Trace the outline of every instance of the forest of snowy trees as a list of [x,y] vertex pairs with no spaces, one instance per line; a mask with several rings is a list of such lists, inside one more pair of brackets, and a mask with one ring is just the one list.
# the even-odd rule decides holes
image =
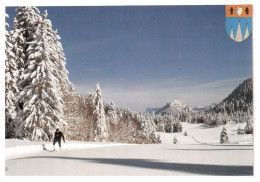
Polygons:
[[[156,115],[152,114],[153,115],[149,117],[156,123],[156,132],[165,132],[169,133],[182,131],[182,127],[181,123],[186,122],[195,124],[202,123],[206,124],[212,127],[216,127],[221,125],[225,125],[229,122],[240,123],[246,123],[246,126],[243,128],[237,128],[238,134],[253,134],[253,85],[252,78],[246,80],[237,87],[233,92],[220,102],[213,107],[205,110],[194,110],[190,108],[181,101],[175,101],[168,103],[163,107],[156,110]],[[154,114],[154,111],[150,112]]]
[[116,142],[139,143],[159,143],[159,138],[156,133],[155,126],[151,119],[144,114],[146,113],[136,113],[131,111],[127,109],[122,109],[117,107],[113,102],[109,104],[104,104],[102,97],[102,93],[98,83],[96,89],[89,93],[87,97],[81,96],[77,93],[72,86],[70,88],[64,97],[65,108],[64,111],[64,115],[68,122],[67,127],[64,128],[67,138],[71,140],[90,141],[107,141]]
[[247,122],[246,128],[239,128],[246,133],[253,133],[252,87],[252,79],[247,80],[234,90],[228,97],[211,109],[204,111],[194,111],[185,107],[185,111],[172,114],[170,113],[157,113],[135,112],[117,107],[113,102],[109,103],[103,103],[101,87],[97,84],[95,90],[91,91],[87,96],[82,96],[77,93],[68,78],[68,72],[66,69],[66,60],[57,30],[53,30],[51,21],[47,17],[47,10],[42,15],[36,7],[20,7],[16,9],[17,14],[13,22],[13,27],[12,31],[6,23],[5,75],[5,113],[6,117],[5,124],[6,138],[23,138],[38,141],[51,141],[56,128],[60,128],[68,139],[82,141],[142,143],[160,143],[160,138],[157,132],[165,132],[169,133],[182,132],[182,122],[197,123],[204,123],[213,126],[225,125],[228,122]]
[[47,17],[47,10],[42,15],[36,7],[20,7],[16,9],[17,15],[14,19],[12,31],[8,29],[10,25],[6,24],[6,67],[5,71],[6,79],[6,102],[5,112],[6,118],[6,138],[25,138],[31,140],[44,141],[48,141],[52,140],[55,129],[59,127],[63,130],[69,140],[94,141],[106,141],[136,143],[155,143],[159,142],[159,138],[156,134],[155,125],[145,114],[132,112],[128,110],[118,108],[113,103],[109,104],[104,104],[101,91],[99,85],[86,97],[80,96],[74,89],[68,78],[68,72],[65,67],[66,60],[57,30],[53,30],[51,22]]
[[206,116],[206,122],[204,122],[214,126],[217,125],[221,125],[231,121],[237,123],[247,123],[246,127],[243,129],[245,134],[252,134],[253,132],[253,83],[252,78],[249,78],[242,83],[236,88],[235,88],[231,94],[230,94],[224,99],[214,107],[206,111],[204,115]]
[[13,22],[13,29],[6,33],[6,117],[6,136],[24,137],[33,140],[48,140],[53,136],[54,128],[58,125],[66,125],[65,121],[62,119],[64,103],[62,97],[69,81],[67,76],[68,72],[65,67],[65,59],[61,44],[59,41],[60,37],[57,35],[57,31],[52,30],[51,21],[47,19],[47,10],[41,16],[39,10],[35,7],[20,7],[16,9],[17,15]]

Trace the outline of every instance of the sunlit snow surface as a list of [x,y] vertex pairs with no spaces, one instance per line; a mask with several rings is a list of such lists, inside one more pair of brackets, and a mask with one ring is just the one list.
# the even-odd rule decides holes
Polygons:
[[[176,136],[179,144],[219,144],[220,134],[223,127],[222,125],[217,127],[211,127],[207,125],[203,124],[196,124],[182,123],[183,127],[183,131],[179,133],[159,133],[161,138],[162,144],[172,144],[174,136]],[[6,142],[5,156],[7,160],[27,153],[31,153],[49,151],[53,150],[52,142],[36,142],[25,140],[11,139],[7,139]],[[244,128],[246,124],[244,123],[239,124],[233,123],[229,123],[224,127],[226,127],[229,139],[229,144],[241,144],[239,145],[248,144],[253,144],[253,134],[243,135],[237,135],[237,129],[240,125],[240,128]],[[68,140],[65,144],[62,140],[62,151],[67,150],[84,149],[104,147],[113,146],[124,145],[128,145],[130,144],[114,143],[93,143],[89,142],[69,141]],[[185,131],[187,132],[188,136],[184,136]],[[58,146],[56,143],[56,150],[58,150]]]
[[[70,141],[62,142],[62,152],[49,152],[52,148],[52,142],[35,142],[23,140],[9,139],[6,140],[6,176],[31,176],[40,175],[55,176],[59,175],[71,176],[116,175],[155,175],[162,176],[197,175],[240,175],[244,176],[253,175],[253,135],[236,135],[237,127],[243,128],[245,124],[227,123],[226,127],[230,143],[224,144],[219,144],[220,133],[223,127],[221,126],[212,128],[203,124],[195,124],[183,123],[183,131],[179,133],[159,133],[163,144],[130,144],[108,143],[98,143]],[[172,142],[175,135],[179,143],[173,144]],[[184,136],[185,130],[189,136]],[[58,144],[55,148],[58,149]],[[34,167],[37,163],[37,168]]]
[[[183,129],[183,131],[179,133],[160,133],[162,143],[164,144],[168,144],[173,142],[174,135],[175,137],[176,135],[179,144],[219,144],[220,136],[221,131],[224,126],[227,130],[228,135],[229,139],[229,144],[252,144],[253,142],[253,136],[252,134],[242,135],[238,135],[237,132],[238,127],[243,128],[246,126],[246,123],[229,123],[225,125],[221,125],[217,127],[212,127],[208,125],[204,124],[196,124],[182,123]],[[188,136],[184,136],[184,135],[185,130],[187,132]]]
[[[24,155],[31,154],[39,152],[49,152],[53,150],[53,146],[52,142],[36,142],[25,140],[11,139],[7,139],[6,142],[5,156],[6,160],[23,156]],[[86,142],[71,141],[64,143],[62,141],[62,151],[72,150],[81,149],[85,149],[96,148],[112,146],[124,145],[128,145],[130,144],[112,143],[92,143]],[[56,142],[56,146],[55,148],[59,153],[59,148]]]

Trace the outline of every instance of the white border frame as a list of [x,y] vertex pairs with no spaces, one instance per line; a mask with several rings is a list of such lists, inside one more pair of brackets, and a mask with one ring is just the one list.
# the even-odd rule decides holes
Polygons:
[[[260,181],[259,155],[260,155],[259,143],[260,111],[259,113],[260,93],[259,83],[260,68],[259,64],[260,60],[259,42],[260,26],[259,28],[260,20],[260,6],[259,8],[260,1],[258,0],[216,0],[209,1],[201,0],[194,1],[190,0],[180,0],[176,1],[164,0],[124,0],[126,1],[112,0],[108,1],[102,0],[89,1],[77,0],[0,0],[0,26],[1,24],[0,33],[0,57],[1,61],[0,68],[0,85],[1,83],[0,96],[1,101],[0,104],[0,118],[1,116],[0,126],[1,130],[0,135],[0,181],[13,181],[17,182],[17,180],[26,181],[30,182],[31,181],[43,182],[55,180],[64,181],[81,180],[85,180],[120,181],[134,181],[138,180],[142,181],[145,180],[154,181],[163,180],[168,181],[172,180],[192,182],[215,181],[233,181],[240,182]],[[169,177],[121,177],[80,177],[76,176],[70,177],[62,176],[64,177],[5,177],[5,168],[4,147],[5,149],[4,134],[5,123],[4,104],[5,83],[4,68],[5,67],[4,60],[4,35],[5,31],[4,27],[5,21],[5,6],[19,6],[23,5],[28,6],[123,6],[146,5],[225,5],[227,4],[253,4],[253,31],[252,29],[253,37],[253,71],[254,93],[254,165],[254,177],[218,177],[214,176],[206,177],[198,177],[194,176],[188,177],[179,177],[175,176]]]

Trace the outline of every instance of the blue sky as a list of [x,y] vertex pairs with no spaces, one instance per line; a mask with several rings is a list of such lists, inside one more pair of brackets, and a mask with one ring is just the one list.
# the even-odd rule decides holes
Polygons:
[[[225,22],[225,6],[119,6],[115,7],[40,7],[41,14],[46,8],[49,14],[48,18],[52,21],[53,28],[58,30],[67,60],[67,68],[70,73],[69,77],[79,92],[84,95],[88,94],[90,90],[95,88],[95,84],[99,81],[105,102],[113,101],[121,107],[126,107],[136,110],[142,110],[148,107],[160,106],[175,99],[182,100],[191,106],[198,106],[209,105],[214,102],[219,102],[224,98],[240,83],[245,79],[252,76],[252,36],[242,42],[238,43],[230,39],[226,31]],[[15,15],[14,8],[6,8],[10,17],[8,21],[12,21]]]

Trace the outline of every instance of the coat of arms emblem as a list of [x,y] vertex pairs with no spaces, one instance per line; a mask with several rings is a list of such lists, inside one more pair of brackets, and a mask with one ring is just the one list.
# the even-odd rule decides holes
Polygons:
[[241,42],[247,39],[250,35],[252,31],[252,5],[227,5],[226,8],[226,29],[228,34],[231,39],[237,42]]

